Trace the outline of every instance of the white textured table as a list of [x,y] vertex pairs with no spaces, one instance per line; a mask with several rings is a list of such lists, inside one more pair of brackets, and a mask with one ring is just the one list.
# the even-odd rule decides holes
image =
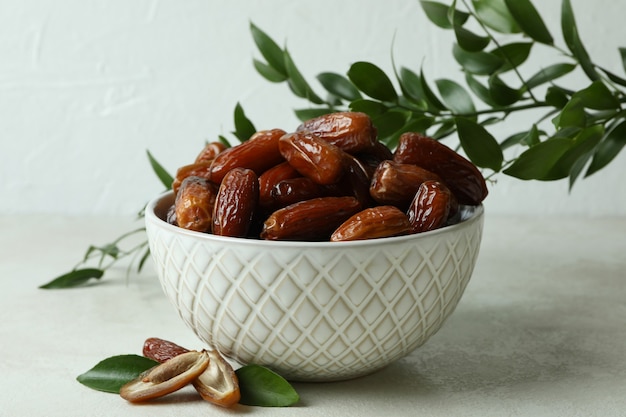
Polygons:
[[115,395],[93,391],[77,383],[75,377],[110,355],[141,352],[142,341],[151,336],[166,338],[192,348],[202,347],[169,305],[151,268],[126,280],[124,270],[112,271],[99,284],[71,290],[43,291],[37,286],[70,269],[90,244],[104,244],[137,225],[124,218],[100,219],[41,216],[0,217],[0,405],[0,416],[119,416],[226,415],[293,416],[534,416],[626,416],[626,219],[491,217],[487,211],[483,244],[474,275],[458,308],[440,332],[425,345],[406,358],[371,376],[340,383],[295,384],[302,401],[296,408],[270,409],[242,406],[232,410],[222,410],[183,392],[149,405],[131,405]]

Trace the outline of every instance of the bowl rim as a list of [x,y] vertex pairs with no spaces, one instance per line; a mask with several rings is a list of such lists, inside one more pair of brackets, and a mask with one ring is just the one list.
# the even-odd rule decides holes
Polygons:
[[281,240],[269,240],[221,236],[185,229],[171,224],[158,216],[154,210],[168,200],[173,201],[174,195],[173,190],[168,190],[152,198],[146,205],[144,214],[146,225],[149,221],[158,227],[174,233],[191,237],[197,239],[226,244],[242,244],[267,248],[322,248],[329,249],[333,248],[362,247],[373,246],[419,240],[436,235],[449,233],[466,228],[482,218],[484,214],[484,207],[482,203],[476,206],[460,206],[467,217],[454,224],[430,231],[407,235],[361,240],[335,242],[327,241],[303,241]]

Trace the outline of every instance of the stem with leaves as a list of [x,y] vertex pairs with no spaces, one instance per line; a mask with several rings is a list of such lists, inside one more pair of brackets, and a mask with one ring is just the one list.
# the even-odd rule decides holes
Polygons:
[[[371,116],[383,141],[394,148],[400,135],[407,131],[422,131],[440,140],[456,133],[461,148],[476,165],[491,172],[490,177],[499,173],[526,180],[556,180],[569,178],[570,188],[584,171],[587,177],[610,163],[626,144],[626,112],[621,108],[626,99],[626,80],[593,63],[579,36],[570,0],[562,0],[561,27],[565,48],[555,44],[554,38],[530,0],[454,0],[451,4],[422,0],[420,4],[428,19],[440,28],[454,32],[456,42],[452,46],[452,53],[464,76],[466,86],[447,78],[434,79],[434,90],[420,67],[419,71],[394,66],[393,78],[373,63],[361,62],[352,63],[345,76],[331,71],[320,73],[316,78],[327,93],[325,99],[316,93],[297,68],[290,53],[252,23],[251,30],[256,45],[265,61],[254,59],[254,65],[259,74],[272,83],[286,82],[295,95],[309,102],[309,106],[294,112],[302,120],[337,110],[362,111]],[[528,128],[499,141],[486,129],[490,126],[505,121],[511,114],[544,110]],[[531,53],[539,44],[554,50],[555,62],[534,70],[527,76]],[[581,70],[590,82],[582,88],[566,88],[556,82],[575,70]],[[626,71],[626,48],[618,49]]]

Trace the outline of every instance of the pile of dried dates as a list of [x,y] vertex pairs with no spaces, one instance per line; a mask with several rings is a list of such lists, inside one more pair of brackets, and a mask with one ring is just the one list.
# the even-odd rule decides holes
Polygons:
[[292,133],[277,129],[258,131],[247,141],[229,148],[218,142],[210,143],[203,149],[194,162],[179,169],[172,186],[176,199],[168,214],[167,221],[182,228],[224,236],[297,241],[345,241],[377,238],[424,232],[458,222],[460,205],[479,205],[487,195],[486,183],[481,173],[472,163],[444,144],[419,133],[403,133],[394,152],[378,140],[376,130],[367,114],[356,112],[336,112],[305,121]]

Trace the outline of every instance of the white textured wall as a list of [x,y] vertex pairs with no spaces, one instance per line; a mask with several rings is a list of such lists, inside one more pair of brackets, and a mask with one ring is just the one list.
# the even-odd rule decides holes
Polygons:
[[[390,48],[395,33],[395,59],[398,64],[418,69],[423,60],[427,76],[457,78],[460,74],[450,56],[451,35],[427,23],[417,0],[317,0],[313,2],[286,0],[245,1],[241,0],[162,0],[2,0],[0,8],[0,213],[40,212],[75,214],[132,214],[161,189],[148,164],[145,154],[147,148],[173,173],[178,166],[190,162],[204,142],[232,129],[232,110],[239,100],[259,129],[279,127],[289,130],[298,124],[291,110],[304,104],[289,94],[285,85],[271,85],[255,73],[250,60],[257,55],[247,26],[251,20],[280,42],[286,41],[299,67],[310,80],[321,71],[345,72],[353,61],[370,60],[387,70],[391,69]],[[608,169],[578,184],[570,195],[565,181],[554,183],[523,182],[500,176],[486,203],[491,212],[559,212],[597,215],[626,214],[626,151]],[[605,66],[622,75],[617,46],[624,46],[626,2],[611,0],[572,0],[583,40],[592,56]],[[535,1],[559,42],[559,0]],[[497,133],[503,136],[524,125],[524,121],[515,121],[520,126],[503,126]]]

